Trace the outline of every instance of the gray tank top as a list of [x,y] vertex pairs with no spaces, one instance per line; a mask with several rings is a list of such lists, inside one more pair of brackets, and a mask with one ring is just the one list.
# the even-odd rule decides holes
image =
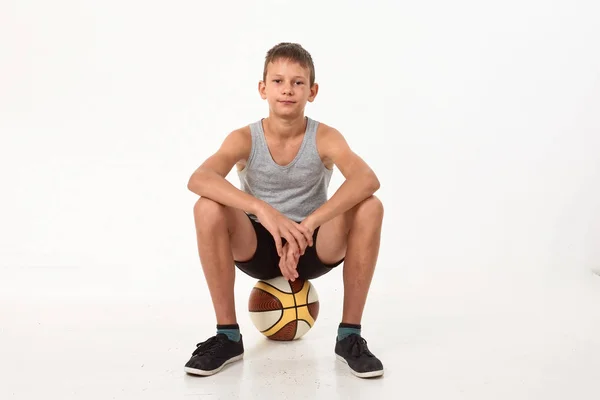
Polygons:
[[[316,143],[316,133],[319,122],[306,117],[307,122],[305,134],[297,155],[289,164],[282,166],[276,163],[273,159],[267,145],[261,120],[250,124],[252,139],[252,145],[250,154],[244,169],[238,172],[241,188],[245,192],[264,201],[293,221],[300,222],[327,201],[327,191],[333,171],[325,167],[318,153]],[[260,222],[254,214],[248,214],[254,220]]]

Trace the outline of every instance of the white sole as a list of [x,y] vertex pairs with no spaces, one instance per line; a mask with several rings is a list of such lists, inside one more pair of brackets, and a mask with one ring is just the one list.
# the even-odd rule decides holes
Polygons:
[[188,367],[184,367],[184,371],[191,374],[195,375],[206,376],[210,376],[215,374],[222,370],[226,365],[240,360],[243,358],[243,353],[238,356],[232,358],[226,361],[219,367],[213,370],[208,371],[206,370],[197,369]]
[[346,360],[342,357],[336,354],[336,358],[340,361],[347,365],[351,373],[356,376],[362,378],[371,378],[381,376],[384,374],[384,370],[373,371],[367,372],[362,373],[354,371],[348,364]]

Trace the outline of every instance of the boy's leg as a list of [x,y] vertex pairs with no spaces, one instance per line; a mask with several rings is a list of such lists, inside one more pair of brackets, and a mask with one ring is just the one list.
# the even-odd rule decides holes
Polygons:
[[327,222],[320,227],[316,245],[316,252],[322,262],[326,264],[334,263],[345,257],[343,269],[344,297],[342,323],[360,325],[367,297],[378,257],[383,216],[383,205],[377,197],[371,196],[343,214]]
[[335,350],[338,359],[348,364],[352,373],[359,377],[366,378],[381,376],[384,371],[381,361],[371,353],[367,346],[366,340],[361,336],[361,319],[378,257],[383,216],[383,205],[377,197],[371,196],[343,214],[322,225],[319,231],[316,244],[316,252],[323,263],[331,264],[345,257],[343,271],[344,293],[342,322],[339,327]]
[[198,375],[212,375],[220,371],[225,365],[242,359],[244,351],[243,343],[236,320],[235,310],[234,291],[235,272],[234,259],[246,260],[252,257],[257,247],[257,238],[252,224],[247,216],[243,211],[224,206],[206,198],[200,198],[194,207],[194,215],[197,237],[199,256],[212,300],[217,320],[217,334],[198,344],[190,359],[186,364],[184,370],[188,373]]
[[194,207],[194,218],[196,230],[198,251],[200,260],[211,297],[216,316],[217,324],[222,325],[236,324],[234,293],[235,271],[234,260],[246,260],[252,258],[257,246],[257,238],[253,227],[248,217],[243,211],[222,205],[207,198],[199,198]]

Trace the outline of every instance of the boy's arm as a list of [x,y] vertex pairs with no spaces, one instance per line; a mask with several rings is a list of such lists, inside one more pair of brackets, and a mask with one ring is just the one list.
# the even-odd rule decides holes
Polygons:
[[295,254],[300,254],[300,248],[304,249],[307,244],[312,245],[312,235],[308,228],[288,219],[265,202],[237,188],[225,179],[237,162],[248,159],[251,150],[252,142],[249,128],[244,128],[230,133],[223,142],[218,151],[203,162],[191,176],[187,184],[188,189],[199,196],[208,198],[223,205],[239,209],[257,216],[264,227],[273,235],[279,256],[283,255],[282,236],[290,244]]
[[364,160],[351,150],[345,139],[340,132],[333,128],[325,126],[318,136],[317,145],[321,157],[334,163],[345,178],[344,182],[329,200],[316,210],[302,222],[312,231],[326,222],[345,212],[372,195],[379,189],[380,183],[375,173]]
[[205,160],[196,170],[189,179],[187,187],[191,191],[199,196],[208,198],[221,204],[242,210],[246,212],[255,214],[259,205],[259,200],[252,196],[237,188],[228,181],[225,178],[235,165],[239,161],[248,159],[251,147],[251,135],[243,128],[232,132],[226,137],[218,151]]

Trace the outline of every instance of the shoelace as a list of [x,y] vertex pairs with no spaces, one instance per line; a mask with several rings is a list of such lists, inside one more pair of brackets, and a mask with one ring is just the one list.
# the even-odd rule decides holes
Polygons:
[[367,341],[363,338],[357,335],[352,335],[350,339],[350,352],[353,357],[359,357],[364,354],[369,357],[375,357],[369,350],[367,346]]
[[222,339],[217,336],[213,336],[204,342],[198,343],[196,349],[191,355],[201,355],[205,354],[210,355],[214,355],[217,350],[223,347],[224,343]]

